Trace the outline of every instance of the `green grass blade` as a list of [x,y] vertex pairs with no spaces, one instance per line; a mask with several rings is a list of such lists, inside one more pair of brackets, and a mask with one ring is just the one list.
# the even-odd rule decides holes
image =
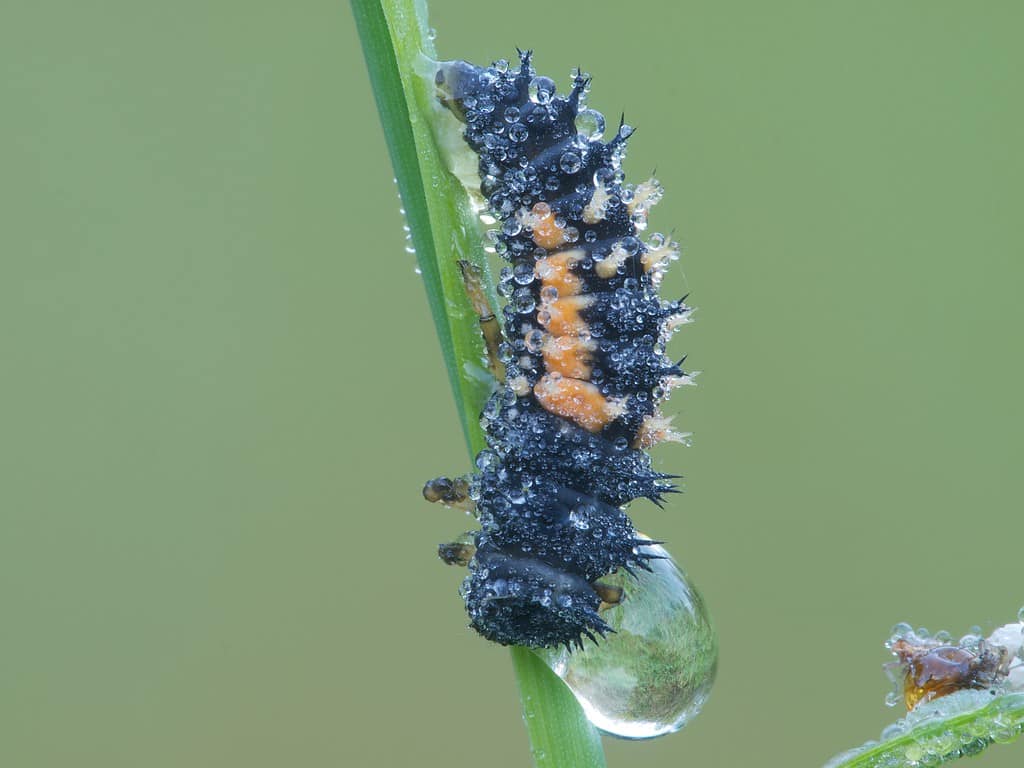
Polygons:
[[562,768],[566,766],[596,767],[606,766],[600,736],[586,718],[579,704],[565,686],[536,655],[526,648],[512,648],[512,656],[521,696],[524,718],[530,738],[533,757],[538,768]]
[[[1008,743],[1016,739],[1024,728],[1024,693],[1013,692],[991,697],[987,691],[963,691],[955,695],[971,706],[961,707],[947,702],[948,714],[939,714],[910,723],[907,727],[879,742],[870,742],[861,747],[839,755],[827,764],[827,768],[900,768],[914,766],[937,766],[963,757],[976,755],[994,743]],[[934,701],[934,706],[941,708],[950,697]]]
[[[352,0],[352,6],[395,174],[463,427],[471,454],[475,454],[485,443],[477,420],[489,387],[470,372],[480,367],[482,344],[474,315],[463,288],[456,261],[466,258],[486,268],[479,221],[461,184],[448,173],[434,143],[430,121],[432,88],[417,72],[425,57],[437,59],[427,28],[425,3],[412,0]],[[516,647],[511,653],[523,703],[524,718],[537,768],[601,768],[606,765],[599,737],[567,687],[530,651]]]
[[426,57],[437,58],[424,24],[425,11],[422,5],[406,0],[387,2],[353,0],[352,5],[391,159],[439,339],[468,444],[474,452],[482,447],[482,436],[471,434],[487,392],[487,384],[467,372],[466,364],[479,367],[482,345],[472,311],[462,285],[456,262],[460,257],[484,265],[478,222],[459,183],[448,174],[434,144],[428,120],[430,97],[424,82],[414,71]]

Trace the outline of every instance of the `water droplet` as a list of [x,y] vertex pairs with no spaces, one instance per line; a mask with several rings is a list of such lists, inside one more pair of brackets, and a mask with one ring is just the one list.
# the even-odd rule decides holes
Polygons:
[[539,104],[547,104],[551,101],[555,91],[556,86],[553,80],[549,78],[541,76],[536,76],[531,81],[528,88],[529,96],[532,101]]
[[532,313],[536,305],[532,292],[528,287],[516,289],[513,295],[511,303],[517,313],[522,314],[527,314]]
[[526,286],[531,284],[534,280],[534,266],[524,261],[516,262],[513,268],[513,278],[516,283],[521,286]]
[[529,134],[528,129],[521,123],[515,123],[509,128],[508,135],[510,140],[516,143],[520,143],[526,140]]
[[1011,725],[997,728],[991,734],[994,741],[999,744],[1009,744],[1016,740],[1020,733],[1019,727]]
[[582,166],[582,160],[579,154],[575,152],[567,151],[561,155],[560,161],[560,167],[563,172],[567,174],[573,174],[579,171]]
[[604,117],[601,113],[594,110],[584,109],[579,112],[574,120],[574,124],[577,131],[581,136],[589,140],[596,140],[601,138],[605,129],[605,122]]
[[529,353],[537,354],[542,350],[545,338],[543,332],[538,329],[531,329],[525,334],[524,341],[526,349]]
[[882,730],[880,739],[883,741],[887,741],[899,737],[905,732],[906,728],[905,723],[901,720],[891,724]]
[[643,551],[666,558],[649,562],[653,572],[640,572],[636,581],[623,572],[602,578],[602,582],[621,587],[626,595],[622,603],[605,609],[601,617],[616,629],[596,646],[588,644],[582,651],[550,650],[537,651],[541,657],[569,686],[592,723],[607,734],[630,739],[651,738],[680,730],[699,712],[709,695],[717,664],[717,638],[700,594],[662,546],[648,545]]
[[912,742],[905,747],[905,756],[910,765],[916,765],[920,764],[926,754],[923,747],[919,742]]

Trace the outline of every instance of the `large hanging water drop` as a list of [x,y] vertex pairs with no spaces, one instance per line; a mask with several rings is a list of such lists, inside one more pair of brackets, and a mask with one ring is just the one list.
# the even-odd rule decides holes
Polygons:
[[678,731],[698,713],[709,696],[717,665],[717,638],[700,594],[664,548],[653,544],[643,549],[666,559],[650,560],[651,572],[640,572],[637,580],[622,572],[600,580],[624,589],[623,601],[602,611],[602,618],[616,630],[597,645],[587,645],[584,650],[546,649],[536,651],[550,668],[569,686],[593,725],[608,734],[629,739],[646,739]]

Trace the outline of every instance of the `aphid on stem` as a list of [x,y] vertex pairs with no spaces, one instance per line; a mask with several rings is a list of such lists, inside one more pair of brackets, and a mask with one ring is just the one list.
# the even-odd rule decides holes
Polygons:
[[[1001,626],[986,639],[979,634],[968,634],[957,643],[952,642],[947,632],[932,636],[922,629],[916,632],[907,625],[899,625],[886,645],[898,660],[885,665],[886,672],[901,690],[904,703],[909,712],[922,703],[965,690],[990,690],[994,692],[1013,682],[1024,666],[1020,657],[1024,625],[1019,623]],[[894,696],[891,703],[899,699]]]

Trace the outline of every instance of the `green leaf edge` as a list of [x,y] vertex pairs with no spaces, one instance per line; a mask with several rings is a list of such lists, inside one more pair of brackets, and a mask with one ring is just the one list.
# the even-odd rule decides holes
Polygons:
[[[424,59],[437,59],[427,23],[425,0],[350,0],[405,213],[470,455],[474,455],[486,445],[478,417],[491,387],[470,372],[479,369],[483,353],[482,340],[457,267],[457,258],[470,259],[489,275],[478,218],[461,183],[450,175],[435,145],[430,122],[432,86],[416,73]],[[536,655],[526,648],[512,648],[511,652],[533,758],[537,768],[603,768],[606,764],[599,735],[568,688]]]
[[[964,757],[977,755],[992,743],[1008,743],[1016,739],[1024,728],[1024,693],[1014,692],[999,695],[990,703],[976,709],[947,717],[924,721],[904,733],[869,747],[852,750],[844,761],[838,756],[828,763],[828,768],[871,768],[909,766],[936,766]],[[908,747],[913,751],[917,745],[940,739],[947,741],[955,739],[960,746],[940,756],[916,758],[908,754]]]

